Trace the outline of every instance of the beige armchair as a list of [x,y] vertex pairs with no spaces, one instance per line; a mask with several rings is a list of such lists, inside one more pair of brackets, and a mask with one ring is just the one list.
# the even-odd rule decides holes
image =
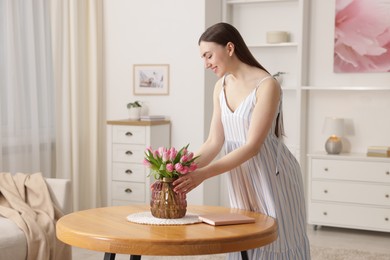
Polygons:
[[[22,230],[19,229],[17,225],[10,220],[0,216],[0,260],[25,260],[27,252],[27,241],[25,235]],[[53,202],[66,214],[72,212],[72,195],[71,184],[70,180],[64,179],[57,179],[47,178],[46,180]]]

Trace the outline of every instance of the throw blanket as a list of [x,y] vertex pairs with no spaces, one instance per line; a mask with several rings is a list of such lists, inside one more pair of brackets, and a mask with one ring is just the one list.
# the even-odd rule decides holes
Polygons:
[[12,220],[25,233],[27,241],[27,260],[66,260],[71,259],[71,251],[70,246],[64,244],[56,238],[55,229],[56,222],[63,214],[52,201],[47,185],[41,173],[27,174],[18,173],[14,175],[7,173],[0,173],[0,215]]

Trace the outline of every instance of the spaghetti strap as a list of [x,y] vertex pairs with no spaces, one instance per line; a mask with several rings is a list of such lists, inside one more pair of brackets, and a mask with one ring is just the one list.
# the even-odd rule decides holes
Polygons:
[[261,84],[262,83],[266,80],[270,78],[274,78],[271,76],[267,76],[263,78],[259,80],[259,81],[256,85],[256,90]]
[[[261,84],[262,83],[266,80],[270,78],[274,78],[271,76],[267,76],[263,78],[259,80],[259,81],[256,85],[256,90]],[[226,86],[225,85],[226,77],[227,76],[230,74],[225,74],[222,79],[222,87]]]
[[222,86],[224,89],[225,83],[225,79],[228,74],[225,74],[222,79]]

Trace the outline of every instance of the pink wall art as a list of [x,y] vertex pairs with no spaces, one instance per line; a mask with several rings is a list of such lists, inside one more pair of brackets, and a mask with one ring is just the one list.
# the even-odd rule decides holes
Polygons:
[[390,0],[336,0],[335,30],[334,41],[334,72],[339,73],[387,72],[390,72]]

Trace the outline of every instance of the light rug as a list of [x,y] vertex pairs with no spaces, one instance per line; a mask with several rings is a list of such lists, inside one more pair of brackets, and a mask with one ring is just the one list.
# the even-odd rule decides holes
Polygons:
[[[311,259],[314,260],[390,260],[390,254],[385,254],[353,249],[333,248],[319,247],[315,246],[311,246]],[[153,260],[157,259],[164,260],[210,260],[221,260],[225,259],[225,254],[220,254],[218,255],[214,255],[192,256],[180,256],[158,257],[142,256],[142,260]]]
[[[335,248],[331,248],[315,246],[311,245],[311,260],[390,260],[390,254],[378,253],[368,251],[351,249]],[[141,260],[225,260],[225,254],[218,254],[216,255],[190,256],[142,256]],[[102,252],[98,252],[86,250],[79,248],[73,248],[73,259],[76,260],[82,259],[85,260],[93,260],[102,258],[103,254]],[[115,259],[118,260],[128,260],[130,256],[126,255],[118,254]]]
[[329,248],[323,247],[311,246],[311,252],[312,260],[390,260],[390,254],[377,253],[368,251],[352,249],[336,248]]

